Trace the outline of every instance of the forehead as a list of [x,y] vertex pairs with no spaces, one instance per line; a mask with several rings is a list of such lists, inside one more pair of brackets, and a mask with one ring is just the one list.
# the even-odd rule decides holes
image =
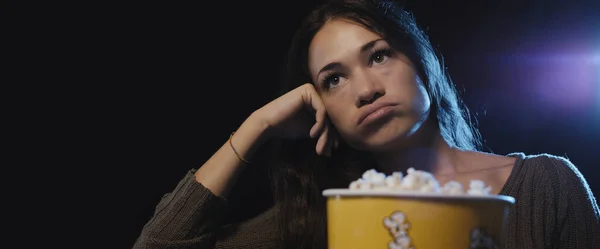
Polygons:
[[311,42],[309,49],[309,68],[313,76],[324,66],[332,62],[342,62],[352,56],[356,56],[360,52],[360,48],[365,44],[371,41],[382,38],[381,36],[352,21],[343,19],[334,19],[327,22],[316,34]]

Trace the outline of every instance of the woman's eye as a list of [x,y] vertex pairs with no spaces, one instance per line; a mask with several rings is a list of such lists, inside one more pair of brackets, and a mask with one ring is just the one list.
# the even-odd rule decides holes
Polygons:
[[370,64],[374,63],[379,64],[384,63],[390,56],[391,58],[392,53],[391,49],[383,49],[375,52],[374,52],[370,58]]
[[339,76],[333,76],[329,77],[326,81],[326,83],[330,86],[334,86],[338,84],[339,84],[340,79]]
[[338,86],[341,82],[343,77],[337,74],[333,74],[331,75],[326,77],[322,80],[320,84],[323,88],[328,89]]
[[375,55],[373,59],[373,62],[377,63],[381,63],[385,60],[385,56],[383,55]]

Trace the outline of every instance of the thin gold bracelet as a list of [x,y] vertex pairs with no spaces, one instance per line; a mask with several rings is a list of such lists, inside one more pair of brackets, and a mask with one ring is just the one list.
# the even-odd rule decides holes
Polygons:
[[235,148],[232,143],[232,138],[235,132],[232,132],[229,138],[229,143],[233,151],[238,158],[242,161],[247,164],[250,164],[250,162],[245,159],[239,154]]

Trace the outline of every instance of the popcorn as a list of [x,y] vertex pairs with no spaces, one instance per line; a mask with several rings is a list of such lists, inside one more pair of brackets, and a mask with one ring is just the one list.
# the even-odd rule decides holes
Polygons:
[[468,191],[464,192],[461,184],[456,181],[449,181],[441,187],[439,183],[431,173],[425,171],[417,170],[411,167],[404,176],[401,172],[394,172],[390,175],[386,176],[384,173],[378,172],[373,168],[364,172],[361,178],[350,183],[349,189],[365,191],[372,190],[397,190],[410,192],[437,193],[449,195],[461,195],[465,194],[472,195],[489,195],[491,191],[491,186],[485,186],[484,182],[480,180],[471,180]]
[[456,195],[463,194],[463,190],[462,186],[459,182],[455,181],[450,181],[445,184],[444,185],[441,190],[442,193],[450,195]]
[[350,186],[348,187],[351,189],[357,189],[361,188],[363,180],[362,179],[358,179],[358,180],[351,182]]
[[489,194],[491,190],[491,186],[485,187],[485,183],[483,181],[479,180],[471,180],[469,190],[466,192],[470,195],[487,195]]
[[385,180],[386,182],[386,186],[390,189],[400,188],[399,187],[403,178],[403,176],[401,172],[395,172],[391,175],[387,176]]
[[384,173],[378,172],[373,169],[365,171],[361,178],[351,183],[349,187],[351,189],[369,190],[370,189],[388,189],[388,181],[394,182],[392,180],[388,180],[388,177]]
[[402,181],[400,185],[400,189],[404,190],[408,190],[422,192],[439,192],[439,184],[435,178],[431,173],[423,171],[416,170],[413,168],[409,168],[407,171],[407,175]]

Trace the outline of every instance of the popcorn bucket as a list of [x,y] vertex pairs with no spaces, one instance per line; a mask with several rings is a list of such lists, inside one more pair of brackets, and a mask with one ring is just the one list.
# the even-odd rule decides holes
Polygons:
[[434,249],[503,248],[509,208],[515,203],[514,197],[499,195],[452,195],[436,193],[403,192],[382,190],[327,189],[323,193],[327,200],[328,249],[375,249],[379,248],[400,249]]

